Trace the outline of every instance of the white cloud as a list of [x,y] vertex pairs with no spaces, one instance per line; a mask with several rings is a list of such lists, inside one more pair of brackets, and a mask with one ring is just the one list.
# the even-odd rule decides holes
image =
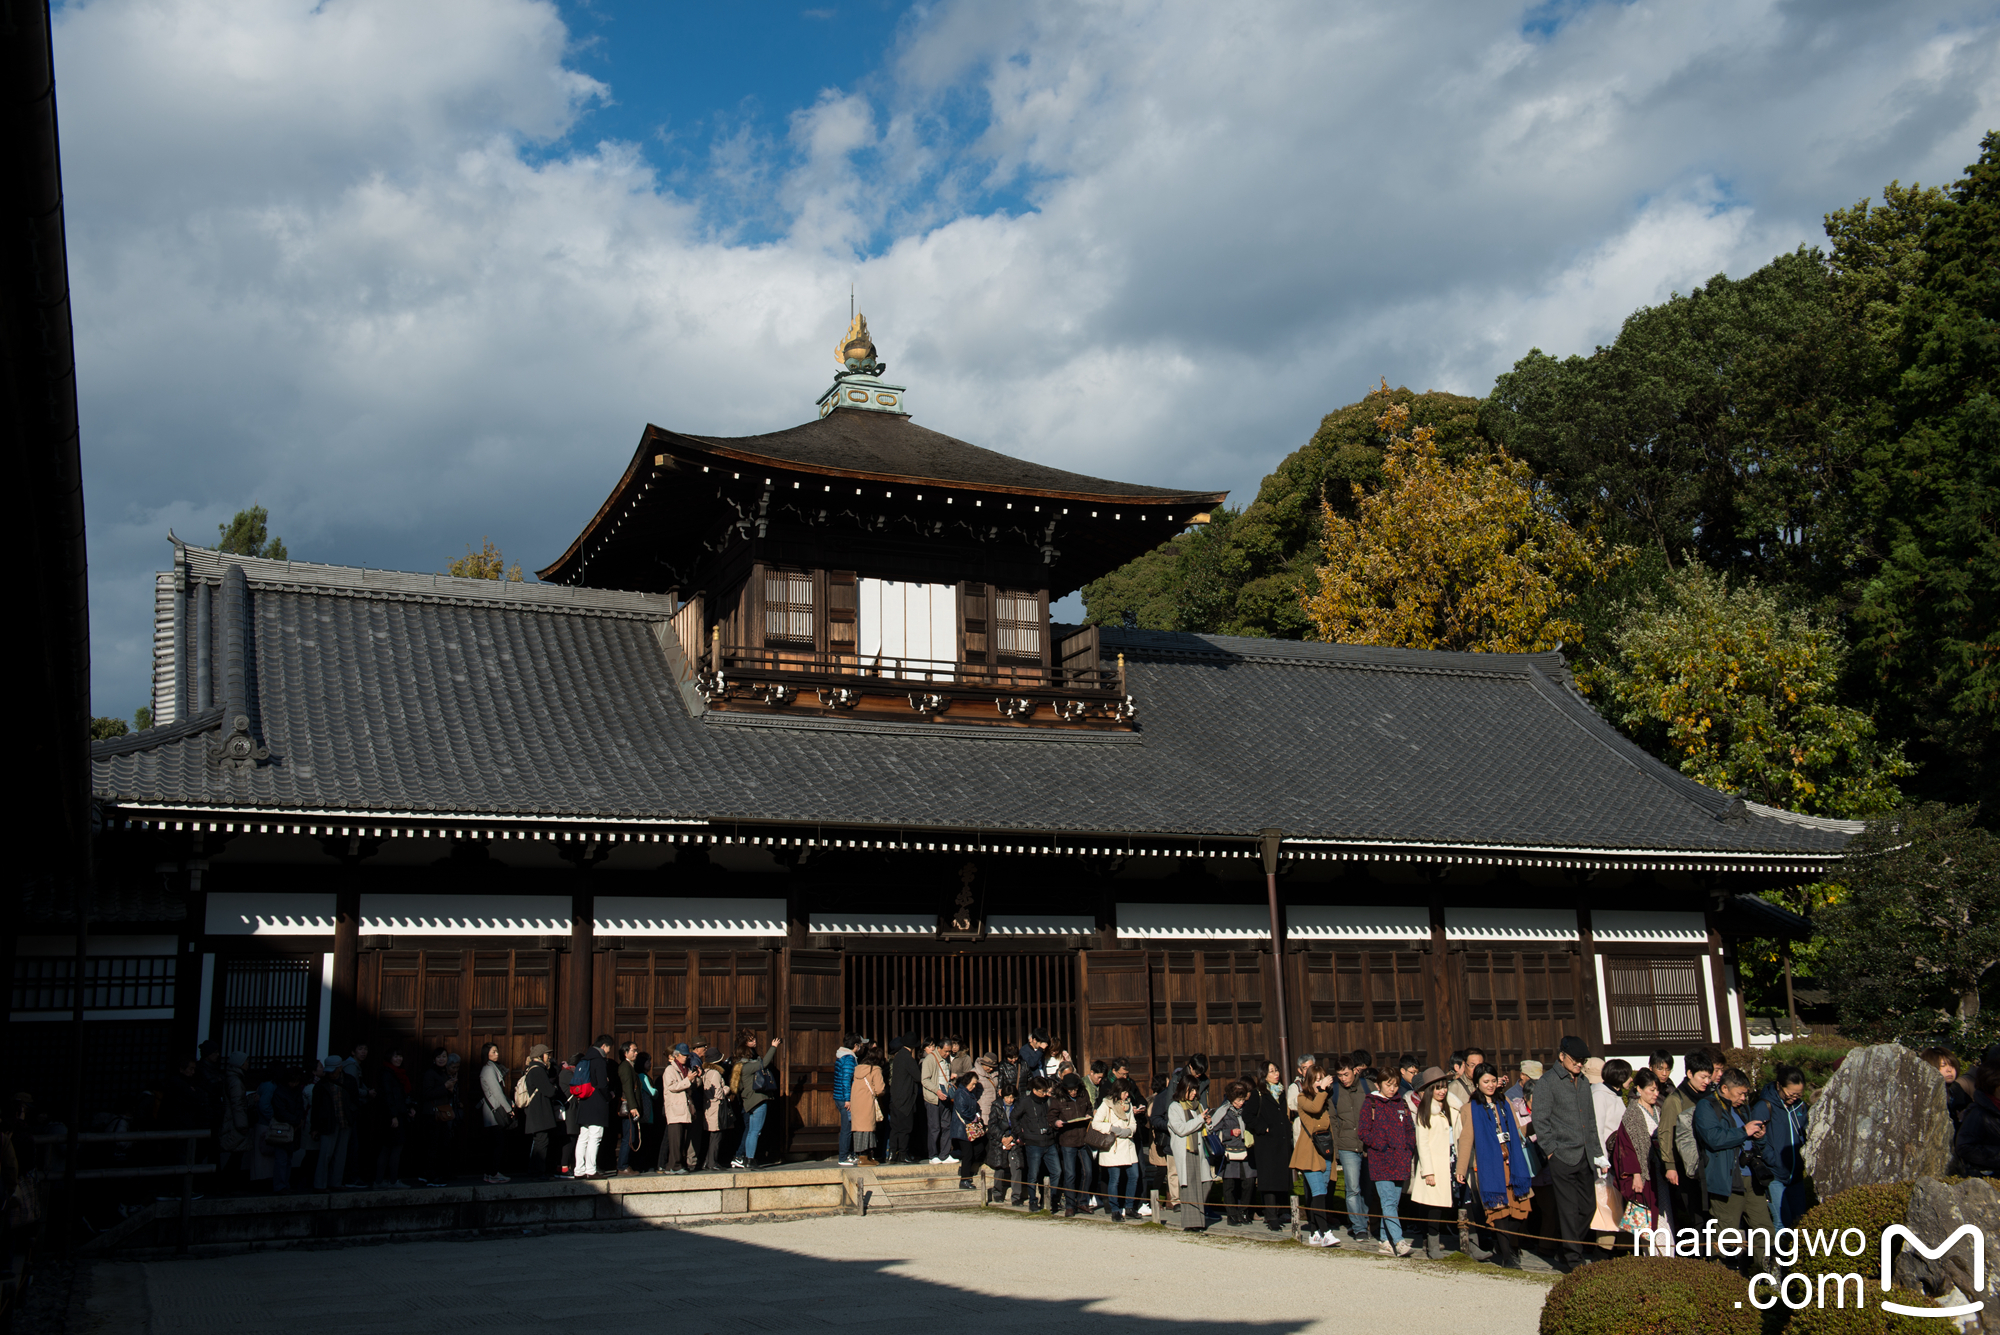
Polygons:
[[[243,502],[265,503],[297,555],[431,569],[486,533],[530,566],[556,556],[616,478],[645,421],[711,432],[749,433],[804,421],[827,374],[850,280],[925,423],[1015,453],[1133,480],[1253,489],[1263,471],[1376,378],[1477,394],[1532,343],[1561,355],[1609,338],[1630,309],[1817,237],[1818,214],[1900,179],[1950,180],[1972,157],[1997,100],[1994,29],[1941,8],[1695,3],[1587,7],[1545,39],[1494,6],[942,4],[921,15],[868,89],[798,88],[786,143],[741,137],[717,148],[710,177],[665,188],[632,145],[569,143],[581,109],[614,93],[564,67],[564,29],[547,3],[74,0],[58,12],[57,47],[91,516],[99,708],[127,712],[146,690],[148,584],[169,522],[196,539]],[[776,240],[734,240],[732,209],[776,223]],[[1033,208],[967,211],[997,190]]]

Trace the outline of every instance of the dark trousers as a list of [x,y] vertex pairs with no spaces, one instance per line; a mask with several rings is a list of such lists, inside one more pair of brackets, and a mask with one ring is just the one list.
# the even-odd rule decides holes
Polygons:
[[924,1110],[927,1134],[926,1152],[922,1157],[935,1160],[949,1157],[952,1125],[952,1110],[946,1105],[925,1103]]
[[1031,1210],[1036,1208],[1040,1181],[1045,1172],[1050,1178],[1049,1208],[1054,1209],[1062,1175],[1060,1152],[1057,1146],[1041,1146],[1029,1144],[1024,1147],[1025,1158],[1023,1187],[1017,1191],[1016,1200],[1025,1199]]
[[720,1165],[720,1154],[724,1133],[718,1130],[710,1130],[705,1125],[697,1129],[701,1140],[700,1169],[704,1171],[717,1170]]
[[1253,1198],[1256,1179],[1248,1177],[1224,1177],[1222,1181],[1223,1193],[1227,1222],[1233,1225],[1245,1223],[1254,1218],[1255,1211]]
[[1558,1256],[1564,1261],[1573,1264],[1581,1262],[1585,1245],[1594,1246],[1595,1239],[1589,1225],[1595,1211],[1595,1172],[1588,1159],[1580,1158],[1573,1162],[1550,1157],[1548,1171],[1549,1184],[1554,1198],[1554,1215],[1550,1222],[1552,1235],[1559,1240]]
[[685,1158],[686,1141],[689,1125],[685,1123],[671,1122],[666,1124],[656,1166],[659,1171],[685,1170]]
[[547,1176],[549,1172],[549,1154],[552,1131],[544,1130],[532,1134],[529,1139],[528,1164],[530,1174],[534,1176]]
[[1430,1237],[1441,1237],[1447,1228],[1455,1222],[1455,1210],[1449,1206],[1426,1205],[1406,1199],[1402,1209],[1407,1226],[1406,1235],[1414,1244]]
[[1274,1230],[1281,1230],[1290,1226],[1290,1193],[1267,1192],[1261,1193],[1264,1204],[1264,1218],[1267,1228]]
[[959,1176],[961,1181],[971,1181],[986,1158],[986,1139],[982,1137],[976,1141],[957,1140],[953,1142],[954,1151],[959,1163]]
[[913,1101],[907,1105],[899,1103],[893,1106],[891,1135],[895,1158],[908,1160],[917,1158],[919,1149],[923,1142],[924,1124],[923,1115],[917,1102]]

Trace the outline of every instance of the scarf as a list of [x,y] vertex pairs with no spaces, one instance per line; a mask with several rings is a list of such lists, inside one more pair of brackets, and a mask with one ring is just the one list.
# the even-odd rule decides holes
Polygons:
[[385,1066],[384,1070],[397,1081],[406,1096],[411,1092],[411,1081],[405,1068],[393,1065]]
[[[1468,1106],[1473,1118],[1476,1180],[1482,1202],[1489,1210],[1507,1206],[1510,1194],[1522,1197],[1532,1176],[1517,1127],[1510,1124],[1503,1133],[1498,1121],[1499,1109],[1475,1098]],[[1510,1181],[1522,1188],[1518,1193],[1510,1192]],[[1508,1137],[1503,1148],[1500,1138],[1502,1133]]]

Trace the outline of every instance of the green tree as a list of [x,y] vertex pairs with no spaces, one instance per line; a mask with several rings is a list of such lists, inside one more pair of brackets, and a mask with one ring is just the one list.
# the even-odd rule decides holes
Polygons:
[[237,512],[227,524],[218,525],[218,539],[217,548],[219,552],[278,560],[290,559],[282,539],[273,536],[267,538],[268,513],[263,506],[254,505]]
[[1791,811],[1853,819],[1892,809],[1902,800],[1896,781],[1913,771],[1898,742],[1882,742],[1869,715],[1839,702],[1839,685],[1848,650],[1838,631],[1807,612],[1788,609],[1776,592],[1752,580],[1732,588],[1726,577],[1695,563],[1668,575],[1663,595],[1644,594],[1631,606],[1613,642],[1617,657],[1599,672],[1593,686],[1614,725],[1700,783]]
[[1852,207],[1824,214],[1824,226],[1831,248],[1829,267],[1842,316],[1862,327],[1878,346],[1891,351],[1900,335],[1902,303],[1921,280],[1925,253],[1922,242],[1925,229],[1949,204],[1942,188],[1904,187],[1894,180],[1883,190],[1883,202],[1875,206],[1867,196]]
[[117,717],[99,716],[92,718],[90,726],[90,736],[93,741],[107,740],[127,735],[129,730],[124,720]]
[[153,727],[153,715],[150,706],[142,705],[135,711],[133,727],[137,731],[144,731]]
[[1975,1049],[1987,1042],[1994,1026],[1983,1014],[1982,988],[2000,957],[2000,840],[1976,824],[1972,808],[1928,804],[1876,821],[1848,847],[1839,871],[1840,893],[1817,921],[1823,949],[1823,977],[1838,1005],[1843,1029],[1858,1037],[1921,1037],[1943,1032]]
[[523,582],[524,577],[520,565],[507,566],[497,545],[489,538],[484,538],[482,550],[474,552],[468,543],[466,555],[451,562],[446,573],[459,577],[499,580],[504,579],[514,582]]
[[1575,523],[1595,522],[1616,543],[1657,547],[1663,566],[1674,566],[1689,551],[1714,569],[1831,593],[1848,575],[1854,540],[1843,497],[1878,410],[1887,364],[1884,353],[1844,311],[1833,271],[1823,253],[1802,248],[1737,281],[1719,274],[1704,286],[1629,316],[1613,345],[1559,361],[1535,349],[1499,377],[1479,419],[1483,430],[1545,476]]
[[1126,609],[1134,612],[1142,626],[1288,639],[1302,639],[1310,629],[1300,598],[1312,584],[1323,528],[1323,501],[1343,515],[1352,513],[1355,483],[1368,490],[1380,485],[1382,461],[1389,443],[1378,424],[1385,408],[1394,403],[1408,408],[1412,426],[1429,428],[1442,455],[1451,462],[1491,447],[1477,428],[1479,399],[1433,391],[1417,392],[1383,385],[1358,401],[1327,414],[1306,444],[1286,457],[1263,479],[1256,498],[1240,509],[1220,508],[1207,528],[1185,533],[1082,589],[1088,620],[1115,624]]
[[1924,226],[1919,281],[1905,290],[1896,331],[1897,369],[1892,427],[1866,455],[1853,485],[1868,546],[1854,617],[1864,678],[1882,700],[1884,723],[1915,738],[1935,779],[1929,791],[1958,800],[1978,799],[1990,820],[2000,815],[2000,524],[2000,243],[2000,135],[1987,134],[1979,157]]
[[1626,556],[1564,522],[1535,487],[1527,466],[1501,452],[1448,462],[1427,427],[1408,428],[1409,408],[1391,402],[1377,424],[1392,443],[1382,466],[1382,486],[1370,494],[1354,484],[1352,519],[1323,506],[1323,558],[1303,602],[1317,638],[1342,643],[1493,652],[1545,652],[1578,632],[1567,616],[1576,585],[1599,579]]

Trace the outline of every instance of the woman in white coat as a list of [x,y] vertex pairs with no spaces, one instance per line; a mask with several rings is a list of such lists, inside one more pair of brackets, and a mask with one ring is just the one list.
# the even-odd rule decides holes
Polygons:
[[1098,1165],[1106,1170],[1107,1180],[1105,1195],[1109,1220],[1119,1222],[1128,1216],[1137,1219],[1141,1217],[1140,1172],[1134,1137],[1137,1128],[1133,1105],[1133,1089],[1129,1083],[1120,1081],[1107,1086],[1091,1122],[1092,1130],[1114,1138],[1111,1147],[1096,1153]]
[[1426,1231],[1426,1257],[1435,1260],[1444,1256],[1441,1234],[1446,1220],[1453,1217],[1453,1152],[1459,1136],[1460,1118],[1449,1099],[1449,1075],[1436,1066],[1425,1069],[1417,1079],[1415,1125],[1415,1163],[1407,1195],[1415,1221]]

